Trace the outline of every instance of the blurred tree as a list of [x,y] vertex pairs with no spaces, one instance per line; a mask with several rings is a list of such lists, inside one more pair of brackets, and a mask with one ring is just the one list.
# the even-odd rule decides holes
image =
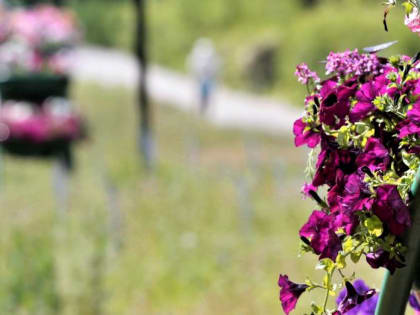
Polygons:
[[151,114],[147,90],[147,51],[146,46],[147,42],[146,21],[146,6],[144,0],[133,0],[136,8],[137,18],[136,54],[138,58],[140,69],[140,76],[138,102],[140,115],[139,144],[146,168],[150,170],[152,168],[154,160],[154,143],[151,125]]
[[252,88],[259,90],[271,87],[274,83],[276,79],[276,72],[275,74],[277,52],[278,46],[274,43],[269,42],[263,43],[254,46],[247,59],[245,67],[245,74],[249,83],[250,83]]
[[303,6],[306,7],[312,7],[318,3],[319,3],[319,0],[301,0]]

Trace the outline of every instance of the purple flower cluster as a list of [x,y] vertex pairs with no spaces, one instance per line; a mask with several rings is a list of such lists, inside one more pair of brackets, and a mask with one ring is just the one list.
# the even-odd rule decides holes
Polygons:
[[301,84],[305,85],[312,81],[316,83],[320,82],[320,79],[316,72],[310,70],[308,66],[304,63],[300,63],[296,68],[295,75],[297,76],[298,80]]
[[[398,268],[404,267],[404,251],[400,238],[412,224],[408,205],[411,200],[410,187],[420,162],[420,73],[416,66],[417,60],[406,57],[379,58],[374,54],[359,54],[357,50],[329,54],[325,71],[332,75],[315,87],[305,101],[305,114],[293,124],[296,146],[305,145],[319,152],[310,181],[302,188],[304,194],[313,198],[319,205],[299,231],[300,237],[307,249],[323,260],[328,259],[339,268],[338,259],[344,259],[349,255],[365,257],[368,264],[373,268],[385,267],[392,273]],[[349,296],[333,314],[351,314],[350,310],[357,307],[364,301],[374,301],[374,293],[355,289],[350,284],[346,284]],[[279,282],[284,298],[291,285],[287,282]],[[307,67],[299,66],[297,72],[302,74],[299,81],[304,81]],[[284,308],[287,314],[296,305],[295,301]],[[296,301],[302,292],[293,296]],[[325,196],[320,196],[318,192],[325,192]]]
[[372,74],[376,75],[380,73],[381,69],[380,63],[376,55],[372,54],[359,54],[357,49],[353,50],[355,51],[348,50],[338,53],[332,52],[327,56],[326,71],[327,75],[334,73],[336,73],[341,76],[350,75],[355,75]]

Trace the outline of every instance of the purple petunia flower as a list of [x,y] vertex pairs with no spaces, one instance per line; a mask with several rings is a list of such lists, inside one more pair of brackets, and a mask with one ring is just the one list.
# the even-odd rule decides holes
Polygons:
[[376,109],[372,102],[377,96],[382,95],[386,93],[392,97],[394,93],[394,90],[391,91],[387,90],[387,86],[390,82],[384,74],[380,76],[376,77],[374,81],[369,81],[361,86],[360,90],[356,94],[356,98],[357,102],[355,106],[351,109],[350,113],[349,118],[352,123],[359,121],[365,118],[369,114],[375,111]]
[[349,282],[345,282],[346,288],[342,290],[336,302],[338,306],[338,313],[345,315],[365,315],[374,314],[377,301],[378,297],[375,290],[368,288],[362,280],[357,280],[354,282],[354,286]]
[[336,177],[338,170],[341,170],[345,175],[353,173],[357,170],[357,166],[355,162],[355,153],[348,150],[342,150],[329,146],[326,141],[321,142],[322,149],[318,157],[318,160],[316,164],[316,171],[313,179],[312,184],[317,187],[326,184],[332,187],[336,184]]
[[293,127],[293,132],[295,136],[295,144],[297,147],[306,144],[308,145],[308,147],[312,148],[316,147],[319,143],[321,139],[321,137],[320,133],[312,131],[310,127],[300,118],[301,119],[296,120]]
[[[357,305],[346,312],[342,313],[338,312],[337,315],[345,314],[346,315],[374,315],[376,310],[377,305],[379,298],[379,293],[375,293],[375,294],[368,298],[358,305]],[[356,293],[360,295],[364,295],[375,290],[372,290],[365,284],[363,280],[359,279],[352,284]],[[410,294],[409,299],[409,303],[412,308],[417,311],[420,311],[420,305],[417,299],[414,294]],[[340,293],[336,301],[337,305],[341,305],[345,299],[347,295],[347,288],[344,288]]]
[[[366,254],[366,260],[371,267],[375,269],[382,267],[386,268],[391,272],[389,273],[393,274],[397,268],[401,268],[405,266],[406,265],[395,258],[390,259],[390,253],[381,249],[380,249],[375,252]],[[402,257],[399,258],[402,259]]]
[[385,171],[389,165],[390,159],[388,151],[379,139],[375,138],[368,138],[364,151],[364,152],[357,157],[356,163],[360,169],[364,166],[368,167],[372,172],[379,170]]
[[340,207],[342,211],[370,210],[372,206],[374,200],[371,198],[371,194],[368,187],[366,182],[363,181],[363,177],[359,174],[355,173],[348,176],[346,180],[344,191],[341,198]]
[[420,137],[420,103],[419,101],[414,104],[412,109],[407,112],[407,119],[403,121],[399,124],[397,128],[399,129],[399,138],[403,138],[409,135],[415,134]]
[[347,82],[342,85],[337,85],[337,83],[332,80],[328,80],[323,86],[320,92],[322,99],[319,116],[321,122],[333,127],[338,128],[345,123],[345,118],[349,115],[350,109],[350,97],[354,95],[356,91],[357,87],[357,83],[352,80]]
[[383,185],[377,188],[376,194],[377,196],[372,208],[375,215],[376,215],[387,225],[390,230],[392,234],[399,236],[411,225],[411,220],[409,210],[407,206],[401,198],[396,186],[387,184],[388,185]]
[[298,300],[301,295],[309,286],[305,284],[297,284],[290,281],[289,280],[287,275],[280,275],[278,281],[278,286],[281,288],[280,293],[280,299],[284,312],[288,315],[295,307]]
[[319,259],[328,258],[331,258],[334,262],[339,252],[342,248],[341,241],[335,233],[336,228],[335,225],[335,218],[321,211],[313,211],[308,221],[300,230],[299,235],[308,239],[310,239],[310,245],[316,254],[319,255]]

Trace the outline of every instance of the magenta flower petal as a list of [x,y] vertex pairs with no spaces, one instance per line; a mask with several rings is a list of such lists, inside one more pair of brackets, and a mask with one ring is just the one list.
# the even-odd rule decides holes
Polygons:
[[319,143],[321,139],[321,137],[320,133],[314,132],[311,130],[304,130],[309,126],[301,119],[299,119],[295,121],[293,128],[293,132],[295,136],[295,144],[297,147],[306,144],[308,145],[308,147],[312,148],[316,147]]
[[390,259],[390,253],[381,249],[380,249],[375,252],[366,254],[366,260],[371,267],[375,269],[382,267],[386,268],[391,272],[389,273],[393,274],[397,268],[401,268],[405,266],[405,264],[399,261],[395,258]]
[[306,238],[306,239],[310,239],[310,245],[313,249],[316,254],[319,255],[319,259],[329,258],[335,261],[339,251],[343,248],[340,240],[335,233],[336,228],[334,224],[335,220],[333,216],[330,216],[325,213],[321,211],[313,211],[308,221],[300,230],[299,235]]
[[365,291],[363,290],[358,291],[350,282],[346,282],[346,289],[344,298],[339,302],[338,307],[338,311],[342,313],[343,314],[349,314],[348,312],[358,306],[362,304],[362,303],[376,294],[376,291],[373,289]]
[[280,275],[279,277],[278,284],[281,289],[280,292],[280,299],[284,312],[288,315],[295,307],[298,300],[301,295],[309,286],[305,284],[297,284],[292,282],[288,280],[288,275]]
[[376,193],[377,197],[373,206],[373,211],[387,226],[393,234],[398,236],[404,233],[407,228],[411,226],[411,220],[409,210],[407,206],[402,199],[395,185],[383,185],[378,187]]
[[[339,313],[337,314],[356,315],[374,315],[376,308],[377,303],[379,296],[378,294],[371,295],[372,291],[362,280],[358,279],[353,284],[354,289],[359,296],[372,295],[369,297],[365,297],[362,302],[344,313]],[[344,288],[340,293],[336,301],[337,305],[343,305],[343,303],[348,294],[347,288]]]
[[371,103],[361,102],[359,102],[351,109],[349,117],[352,123],[362,120],[369,114],[373,111],[375,110],[375,106]]
[[373,138],[369,138],[366,145],[364,152],[357,157],[356,162],[359,168],[366,166],[372,171],[380,170],[385,171],[389,165],[390,159],[388,151],[382,143],[380,139]]

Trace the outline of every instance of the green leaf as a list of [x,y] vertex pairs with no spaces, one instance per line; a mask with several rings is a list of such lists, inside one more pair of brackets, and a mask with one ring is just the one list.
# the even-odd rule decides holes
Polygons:
[[345,255],[344,257],[341,253],[337,255],[336,262],[336,267],[339,269],[344,269],[346,266],[347,265],[345,259]]
[[316,149],[312,149],[309,153],[306,167],[304,172],[307,177],[312,179],[315,173],[315,166],[317,159],[317,151]]
[[342,126],[338,131],[337,141],[340,146],[344,148],[348,147],[349,146],[350,136],[350,128],[347,126]]
[[353,239],[350,237],[348,237],[343,243],[343,249],[345,253],[349,253],[353,248]]
[[379,237],[382,235],[383,231],[383,226],[382,222],[377,216],[373,215],[372,216],[364,220],[363,224],[367,229],[369,233],[369,234]]
[[408,1],[406,1],[403,3],[402,4],[405,10],[406,15],[409,15],[412,11],[414,9],[414,5]]
[[353,262],[354,263],[358,263],[361,257],[361,254],[363,253],[359,252],[354,252],[356,253],[352,253],[351,252],[350,257]]
[[312,311],[316,314],[322,314],[323,310],[323,308],[315,304],[315,302],[312,302],[311,305]]
[[331,273],[335,266],[335,264],[332,260],[328,258],[323,258],[325,259],[320,260],[315,268],[319,270],[324,270],[328,273]]

